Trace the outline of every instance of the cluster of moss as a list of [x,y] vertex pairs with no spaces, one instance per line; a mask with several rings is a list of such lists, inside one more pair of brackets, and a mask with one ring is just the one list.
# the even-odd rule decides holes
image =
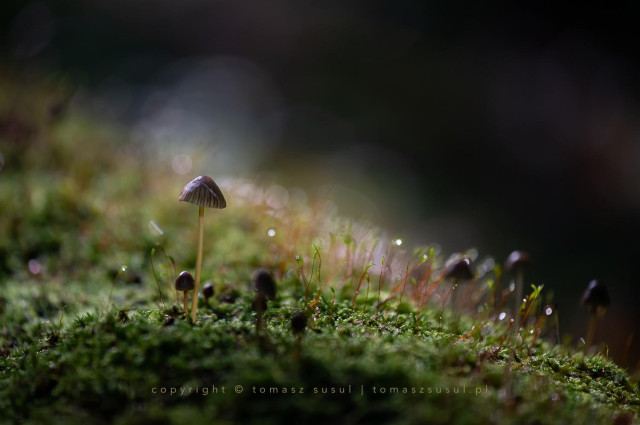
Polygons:
[[[238,179],[221,183],[231,206],[208,223],[202,278],[215,288],[213,300],[201,303],[196,324],[182,312],[171,285],[179,270],[195,268],[195,223],[175,199],[186,179],[169,174],[170,158],[145,162],[130,145],[115,142],[123,136],[76,114],[42,127],[29,138],[0,144],[5,163],[0,173],[0,422],[39,423],[208,423],[212,422],[272,423],[299,421],[358,423],[600,423],[632,421],[640,408],[638,385],[604,355],[587,356],[567,346],[549,344],[535,326],[546,328],[542,319],[516,333],[495,316],[496,306],[486,301],[493,285],[489,278],[476,283],[484,312],[459,316],[431,302],[421,305],[417,282],[405,260],[422,275],[443,265],[445,259],[432,249],[387,256],[389,273],[370,276],[366,273],[381,231],[338,219],[327,205],[291,198],[286,210],[269,208],[266,201],[256,207],[255,195],[266,196],[264,189]],[[279,284],[276,298],[268,302],[262,333],[256,331],[251,275],[262,266],[273,272]],[[309,325],[299,340],[290,329],[293,312],[305,311]]]
[[336,306],[329,321],[330,304],[321,302],[299,348],[291,331],[289,318],[296,307],[287,301],[289,294],[271,302],[265,318],[267,336],[257,337],[249,297],[245,295],[230,303],[219,300],[210,309],[203,305],[199,322],[195,326],[177,309],[163,313],[158,309],[80,316],[66,327],[44,326],[0,361],[0,398],[5,418],[32,423],[66,422],[175,423],[190,419],[199,424],[211,420],[248,423],[279,422],[313,417],[315,423],[333,423],[338,416],[344,423],[604,423],[621,413],[636,414],[640,403],[639,393],[624,371],[602,356],[588,356],[539,342],[533,347],[502,341],[503,329],[499,326],[462,341],[427,312],[417,326],[415,315],[388,313],[376,316],[369,312],[354,312],[345,301]]

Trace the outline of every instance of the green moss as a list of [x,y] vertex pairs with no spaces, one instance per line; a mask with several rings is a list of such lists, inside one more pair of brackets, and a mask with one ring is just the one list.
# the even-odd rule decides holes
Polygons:
[[[202,301],[197,324],[188,322],[170,285],[178,271],[195,266],[195,207],[174,200],[187,179],[169,175],[167,158],[144,159],[115,140],[122,135],[73,115],[26,146],[11,144],[2,152],[7,161],[0,177],[0,413],[0,422],[33,423],[281,423],[286,422],[341,423],[456,423],[609,423],[618,412],[636,416],[640,408],[640,393],[626,372],[602,355],[585,355],[569,346],[550,345],[545,336],[554,332],[541,316],[529,321],[517,335],[508,329],[491,302],[493,276],[485,276],[469,287],[465,312],[459,320],[436,299],[422,300],[419,281],[425,276],[434,286],[445,258],[427,247],[411,252],[389,249],[386,275],[364,273],[384,235],[379,229],[337,218],[321,206],[292,200],[284,210],[272,211],[263,203],[254,206],[242,193],[262,189],[246,181],[232,181],[223,186],[230,207],[225,211],[207,211],[203,279],[212,281],[216,294],[209,306]],[[265,333],[257,336],[250,278],[257,267],[268,267],[278,278],[278,295],[264,315]],[[297,309],[309,313],[309,326],[300,342],[290,331],[290,317]],[[28,260],[38,261],[39,273],[28,272]],[[151,219],[164,231],[162,235],[149,229]],[[151,272],[151,250],[158,279]],[[532,333],[539,326],[542,335],[536,339]],[[90,139],[92,149],[79,149]],[[277,230],[274,237],[266,236],[269,228]]]

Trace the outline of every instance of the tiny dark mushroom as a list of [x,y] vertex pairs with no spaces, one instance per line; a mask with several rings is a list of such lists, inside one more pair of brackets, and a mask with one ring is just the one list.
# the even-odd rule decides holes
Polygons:
[[209,303],[209,299],[214,296],[214,290],[213,285],[209,282],[208,282],[203,286],[202,293],[203,295],[207,304]]
[[121,310],[119,312],[118,311],[117,320],[122,323],[127,323],[129,320],[129,318],[126,311],[125,310]]
[[592,344],[595,331],[596,321],[598,316],[603,316],[610,304],[610,299],[608,291],[605,285],[601,282],[597,280],[592,280],[583,294],[581,301],[581,304],[586,305],[590,307],[590,319],[585,347],[588,349]]
[[263,295],[267,300],[271,300],[275,299],[276,293],[276,283],[273,277],[268,271],[264,269],[260,269],[254,274],[253,281],[255,288],[258,293]]
[[294,354],[294,359],[299,359],[302,348],[302,336],[307,326],[307,316],[301,311],[295,311],[291,317],[291,327],[293,332],[296,337],[296,348]]
[[444,279],[449,279],[453,281],[452,294],[452,300],[451,305],[454,310],[457,306],[457,286],[460,284],[473,279],[474,275],[470,267],[470,263],[468,258],[461,258],[450,264],[446,269],[444,273]]
[[294,334],[298,335],[303,333],[306,328],[307,324],[307,318],[305,314],[300,311],[295,311],[291,318],[291,327]]
[[194,279],[190,273],[186,271],[182,271],[179,275],[175,281],[175,290],[184,292],[184,310],[188,315],[188,291],[193,290],[195,286]]
[[[178,199],[180,201],[190,202],[199,206],[198,229],[198,245],[196,265],[196,272],[194,293],[198,294],[201,274],[203,243],[203,225],[204,207],[222,209],[226,207],[226,201],[220,189],[211,177],[205,176],[199,176],[188,183],[183,189]],[[194,322],[196,321],[198,297],[194,295],[192,305],[192,318]]]
[[519,312],[522,304],[523,297],[522,293],[523,289],[524,272],[529,270],[531,266],[531,258],[529,254],[525,252],[515,250],[509,255],[505,263],[505,269],[516,276],[515,285],[515,294],[514,315]]
[[268,306],[266,297],[262,293],[258,292],[255,298],[252,303],[252,308],[256,313],[256,334],[259,338],[260,333],[264,330],[264,324],[263,319],[264,313],[267,309]]
[[462,258],[455,261],[446,268],[444,278],[447,279],[452,279],[456,282],[467,281],[473,279],[473,273],[470,267],[470,263],[468,258]]
[[458,285],[467,281],[473,279],[474,275],[471,269],[469,258],[463,257],[449,264],[444,272],[443,279],[449,279],[452,281],[451,296],[451,307],[454,319],[453,320],[454,325],[457,329],[459,320],[459,313],[457,310],[459,302]]

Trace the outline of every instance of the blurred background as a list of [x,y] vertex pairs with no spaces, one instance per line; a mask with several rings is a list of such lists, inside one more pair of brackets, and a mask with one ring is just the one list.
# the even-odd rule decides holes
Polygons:
[[[446,253],[475,248],[501,262],[513,248],[528,251],[535,261],[526,283],[544,284],[559,304],[561,331],[578,339],[586,334],[588,311],[578,303],[590,279],[604,280],[611,293],[611,305],[595,336],[609,345],[611,354],[634,370],[640,351],[640,334],[630,339],[640,324],[638,262],[640,234],[640,122],[638,118],[640,89],[637,20],[640,6],[629,3],[605,10],[587,7],[565,9],[509,3],[493,8],[477,2],[361,1],[348,2],[167,0],[34,2],[6,0],[0,17],[1,74],[21,84],[40,79],[65,81],[59,114],[67,107],[122,128],[128,142],[173,156],[173,171],[190,177],[200,174],[258,178],[332,197],[342,215],[373,220],[411,245],[438,243]],[[8,106],[3,104],[0,131],[11,133]],[[199,159],[188,155],[194,148],[204,153]]]

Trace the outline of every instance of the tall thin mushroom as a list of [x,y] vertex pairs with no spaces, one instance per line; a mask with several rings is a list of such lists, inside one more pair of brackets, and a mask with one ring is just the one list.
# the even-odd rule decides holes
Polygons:
[[448,266],[444,272],[444,279],[450,279],[453,281],[452,285],[451,306],[454,316],[454,322],[456,326],[458,326],[459,316],[459,312],[457,312],[459,295],[458,294],[459,289],[457,288],[460,283],[471,280],[474,276],[470,266],[470,262],[468,258],[460,258]]
[[523,301],[523,296],[524,272],[530,268],[531,264],[531,258],[528,253],[521,251],[513,251],[508,257],[505,263],[505,268],[510,272],[514,274],[516,278],[515,283],[515,293],[514,318],[518,315]]
[[597,317],[603,315],[610,303],[609,293],[605,285],[601,282],[597,280],[591,280],[581,299],[581,304],[590,306],[590,317],[585,349],[589,349],[593,341]]
[[205,176],[199,176],[188,183],[183,189],[178,199],[180,201],[190,202],[199,206],[198,227],[198,245],[196,265],[196,270],[194,294],[192,304],[192,320],[196,322],[199,285],[201,276],[202,257],[203,249],[203,225],[204,207],[222,209],[226,207],[226,201],[220,189],[211,177]]

